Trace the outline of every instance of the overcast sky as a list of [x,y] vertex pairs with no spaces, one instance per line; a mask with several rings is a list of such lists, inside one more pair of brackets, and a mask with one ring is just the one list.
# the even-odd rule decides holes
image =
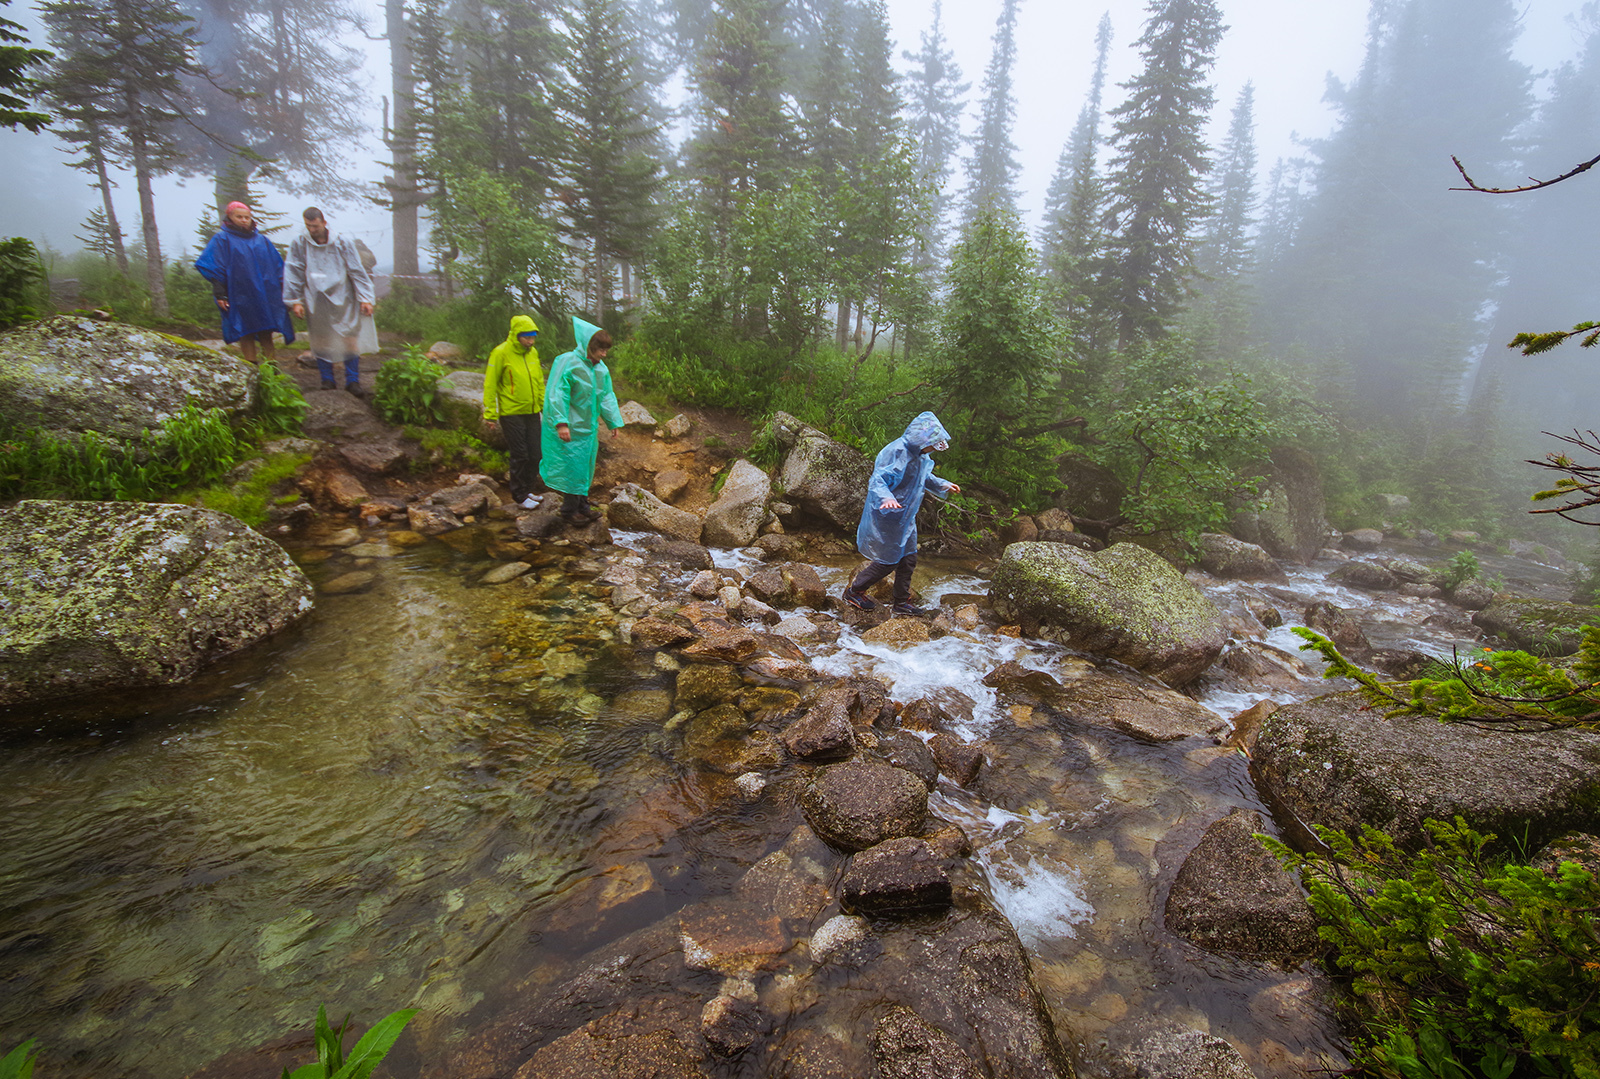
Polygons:
[[[1322,99],[1328,74],[1348,80],[1360,66],[1368,0],[1219,0],[1226,27],[1213,76],[1217,104],[1212,127],[1212,144],[1219,142],[1238,93],[1246,81],[1254,81],[1257,146],[1263,177],[1277,159],[1299,153],[1294,138],[1326,135],[1333,119]],[[1094,32],[1102,12],[1110,12],[1114,33],[1105,102],[1109,109],[1123,99],[1118,85],[1136,73],[1140,60],[1134,47],[1148,7],[1142,0],[1084,3],[1077,0],[1022,0],[1019,11],[1015,142],[1020,148],[1022,208],[1034,227],[1058,156],[1084,99],[1094,57]],[[95,203],[83,174],[64,168],[52,137],[0,130],[0,151],[9,166],[0,172],[0,235],[25,235],[67,251],[81,246],[72,236]],[[963,71],[975,116],[999,8],[998,0],[945,0],[945,38]],[[1580,43],[1565,22],[1582,0],[1528,0],[1517,54],[1539,72],[1572,57]],[[210,189],[209,181],[166,182],[158,190],[158,214],[165,250],[187,248]],[[902,51],[916,51],[932,17],[932,0],[887,0],[898,67],[906,69]],[[334,226],[364,237],[387,266],[391,254],[387,221],[375,207],[328,207]],[[378,123],[377,97],[387,91],[386,50],[381,42],[369,45],[373,125]],[[382,152],[374,136],[353,154],[357,177],[378,179]],[[137,203],[130,177],[115,193],[126,232],[137,235]],[[271,192],[265,200],[270,208],[289,213],[300,207],[300,198]],[[4,14],[37,26],[32,8],[16,2]],[[383,25],[376,0],[356,0],[371,11],[375,28]]]

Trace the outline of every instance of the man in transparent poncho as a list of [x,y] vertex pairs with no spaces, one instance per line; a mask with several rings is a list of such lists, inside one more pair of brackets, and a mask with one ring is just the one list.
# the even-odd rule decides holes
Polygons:
[[901,437],[885,446],[877,455],[857,533],[857,548],[869,561],[843,591],[843,600],[859,610],[870,610],[878,605],[865,594],[868,589],[893,572],[893,612],[900,615],[918,615],[926,613],[911,602],[911,581],[917,561],[918,534],[915,518],[927,490],[942,494],[959,493],[959,485],[932,475],[935,463],[928,453],[948,449],[949,434],[932,412],[922,412],[912,420]]
[[376,332],[371,318],[375,299],[373,280],[351,238],[332,235],[320,209],[310,206],[303,213],[306,232],[290,243],[283,279],[283,301],[296,316],[307,319],[312,351],[316,357],[323,389],[335,389],[334,357],[342,357],[346,390],[358,397],[365,396],[360,383],[359,361],[361,353],[377,350]]

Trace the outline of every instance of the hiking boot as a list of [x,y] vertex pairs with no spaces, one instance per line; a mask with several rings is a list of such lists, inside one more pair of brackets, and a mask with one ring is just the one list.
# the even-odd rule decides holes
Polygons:
[[897,616],[920,617],[931,613],[926,609],[907,601],[893,603],[892,612]]
[[330,380],[323,380],[320,385],[320,389],[326,391],[333,391],[338,389],[336,383]]
[[346,383],[344,390],[359,399],[363,399],[367,397],[367,393],[359,383]]
[[842,594],[843,601],[852,608],[863,611],[869,611],[874,609],[879,605],[863,593],[846,586]]

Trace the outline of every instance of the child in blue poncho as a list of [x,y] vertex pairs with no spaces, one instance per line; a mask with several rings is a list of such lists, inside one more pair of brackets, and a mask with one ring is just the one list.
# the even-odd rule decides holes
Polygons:
[[877,455],[857,533],[857,548],[869,561],[843,591],[843,600],[852,607],[866,611],[878,606],[864,592],[893,572],[893,612],[902,615],[918,615],[926,612],[911,603],[911,582],[917,559],[918,534],[915,519],[927,489],[944,494],[960,492],[959,485],[932,475],[935,463],[928,453],[948,449],[949,435],[933,412],[922,412],[912,420],[901,437],[885,446]]

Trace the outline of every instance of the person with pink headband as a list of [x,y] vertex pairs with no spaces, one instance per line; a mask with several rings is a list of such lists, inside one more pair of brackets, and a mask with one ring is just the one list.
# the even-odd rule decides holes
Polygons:
[[256,363],[258,342],[268,363],[275,359],[273,333],[282,333],[286,344],[295,340],[294,329],[282,297],[284,262],[275,245],[257,228],[250,206],[236,200],[225,207],[223,228],[210,239],[194,266],[212,284],[214,299],[221,313],[223,337],[227,343],[238,342],[245,361]]

